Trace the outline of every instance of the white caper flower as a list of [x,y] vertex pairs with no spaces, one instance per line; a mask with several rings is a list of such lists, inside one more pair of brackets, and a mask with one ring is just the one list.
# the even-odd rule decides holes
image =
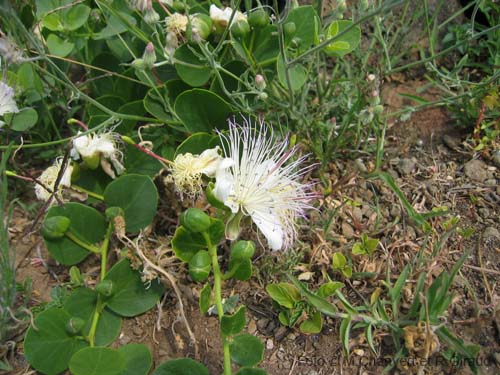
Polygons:
[[264,122],[260,122],[252,128],[250,122],[246,122],[243,126],[230,122],[229,132],[227,136],[219,132],[224,151],[224,159],[219,163],[216,174],[216,183],[213,191],[214,195],[230,209],[233,215],[226,226],[226,237],[233,240],[237,238],[240,230],[239,222],[243,216],[249,216],[268,241],[269,247],[273,250],[291,247],[297,235],[297,229],[296,219],[304,215],[306,209],[312,208],[309,203],[316,195],[311,190],[312,184],[302,184],[299,180],[310,170],[312,166],[300,167],[306,157],[301,157],[285,165],[295,154],[296,148],[288,149],[288,141],[276,142],[273,138]]
[[73,147],[71,151],[71,155],[74,160],[79,160],[81,156],[89,168],[96,169],[99,163],[105,172],[113,179],[118,175],[122,174],[125,169],[122,163],[123,156],[118,147],[118,136],[111,132],[107,132],[100,134],[89,134],[78,137],[73,140]]
[[187,16],[183,14],[179,13],[173,13],[172,15],[166,18],[166,28],[167,32],[173,33],[178,36],[186,32],[189,21]]
[[222,157],[219,154],[219,147],[203,151],[200,155],[194,155],[190,153],[186,153],[177,155],[169,169],[171,173],[165,180],[167,182],[173,182],[176,190],[181,196],[186,195],[189,197],[194,197],[201,192],[203,183],[202,176],[214,177],[220,162],[222,161]]
[[[223,29],[231,26],[229,22],[233,13],[233,9],[227,7],[223,10],[217,7],[216,5],[212,4],[209,10],[210,14],[210,18],[211,18],[215,25],[216,29]],[[231,24],[237,21],[247,21],[247,16],[239,11],[236,11]]]
[[[54,191],[56,181],[62,166],[62,158],[57,158],[53,165],[49,167],[42,173],[38,179],[42,184],[35,184],[35,194],[39,200],[46,201],[51,200],[50,204],[52,204],[55,200],[51,193]],[[71,188],[71,177],[73,170],[73,168],[70,163],[66,164],[64,172],[57,187],[55,194],[61,201],[63,198],[63,192],[64,188]]]

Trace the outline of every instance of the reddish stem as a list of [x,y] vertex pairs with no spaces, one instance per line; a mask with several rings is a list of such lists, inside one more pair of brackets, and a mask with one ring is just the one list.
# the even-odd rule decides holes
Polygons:
[[169,160],[162,157],[144,147],[138,144],[132,144],[132,146],[133,146],[142,152],[146,154],[163,163],[165,163],[167,164],[171,162]]

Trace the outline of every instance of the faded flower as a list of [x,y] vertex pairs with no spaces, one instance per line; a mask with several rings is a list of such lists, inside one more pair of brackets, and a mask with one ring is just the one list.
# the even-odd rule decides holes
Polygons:
[[[35,193],[38,199],[43,201],[47,201],[51,198],[51,205],[55,199],[52,196],[52,192],[54,191],[55,183],[60,172],[62,165],[62,159],[58,158],[53,165],[49,167],[42,173],[38,179],[41,184],[35,184]],[[73,168],[69,162],[66,166],[57,188],[56,194],[59,199],[62,199],[63,191],[65,187],[68,188],[71,186],[71,177],[73,170]]]

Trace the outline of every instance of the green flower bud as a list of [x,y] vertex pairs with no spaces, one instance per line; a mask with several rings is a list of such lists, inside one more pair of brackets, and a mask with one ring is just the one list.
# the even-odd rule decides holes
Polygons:
[[262,28],[268,25],[269,23],[269,17],[267,13],[264,9],[260,8],[251,13],[248,17],[248,21],[249,25],[253,28]]
[[71,335],[76,335],[80,333],[85,325],[85,321],[83,319],[76,317],[72,317],[67,323],[65,327],[67,333]]
[[103,280],[96,285],[95,289],[97,293],[105,297],[110,297],[113,293],[113,282],[110,280]]
[[382,105],[376,105],[373,109],[373,113],[378,114],[376,115],[380,115],[383,112],[384,108]]
[[234,22],[232,26],[231,27],[231,32],[234,37],[239,39],[245,37],[250,31],[250,27],[247,21],[241,20],[237,20],[239,21]]
[[204,14],[196,14],[191,21],[193,33],[196,33],[202,40],[206,40],[210,36],[213,26],[213,21],[208,15]]
[[84,165],[89,169],[93,170],[97,169],[100,163],[100,157],[99,153],[95,153],[94,155],[86,157],[83,157]]
[[154,64],[155,63],[157,58],[155,52],[154,46],[150,41],[146,46],[143,54],[143,58],[144,66],[149,69],[153,68]]
[[211,260],[210,256],[208,252],[204,250],[200,250],[193,256],[189,262],[189,273],[192,279],[197,282],[203,281],[207,279],[210,273],[211,269]]
[[138,59],[134,59],[131,65],[136,69],[143,70],[145,69],[145,64],[143,59],[141,58],[136,58]]
[[43,237],[51,240],[63,238],[71,223],[70,219],[64,216],[52,216],[54,217],[46,218],[44,221],[41,232]]
[[195,233],[207,231],[211,224],[210,217],[205,213],[201,210],[196,208],[189,208],[181,214],[180,221],[182,226],[191,232]]
[[288,37],[292,37],[295,34],[296,30],[296,24],[293,22],[287,22],[283,27],[285,35]]
[[231,259],[250,259],[254,255],[255,249],[255,244],[251,241],[240,240],[233,244],[231,248]]
[[107,220],[111,220],[119,216],[124,216],[124,212],[122,208],[120,207],[110,207],[106,209],[105,214]]
[[185,6],[184,2],[180,1],[174,1],[172,4],[172,8],[177,12],[184,12],[185,8]]
[[264,101],[267,100],[268,96],[268,94],[264,92],[260,92],[262,93],[259,93],[258,98],[259,96],[259,99]]
[[298,37],[293,37],[291,41],[291,46],[294,48],[298,48],[302,41],[302,39]]

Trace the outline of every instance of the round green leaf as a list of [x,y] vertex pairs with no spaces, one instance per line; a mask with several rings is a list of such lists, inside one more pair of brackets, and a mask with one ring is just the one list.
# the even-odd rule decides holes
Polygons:
[[25,355],[31,365],[38,371],[47,375],[55,375],[60,373],[68,367],[68,363],[73,354],[79,350],[87,346],[87,342],[80,338],[70,335],[65,328],[72,316],[62,309],[58,308],[51,308],[39,314],[34,321],[36,328],[30,327],[26,335],[24,345]]
[[266,286],[266,290],[270,297],[280,305],[284,307],[289,309],[293,308],[297,302],[301,300],[300,292],[298,291],[296,287],[288,283],[279,283],[277,284],[270,284]]
[[[125,104],[118,108],[117,112],[123,114],[128,114],[132,115],[143,116],[146,111],[144,107],[144,104],[142,100],[137,101],[129,102]],[[122,134],[128,134],[135,126],[137,122],[136,120],[123,119],[119,126],[114,130]]]
[[165,104],[167,100],[167,96],[163,88],[151,88],[147,93],[143,100],[143,104],[146,111],[158,119],[166,122],[172,120],[172,116],[169,114],[168,109]]
[[255,366],[263,360],[264,350],[263,344],[261,342],[258,338],[252,335],[248,334],[242,334],[235,336],[230,344],[230,348],[231,356],[232,361],[241,366]]
[[123,259],[112,267],[106,276],[105,280],[109,280],[113,282],[113,294],[107,301],[107,307],[116,313],[123,316],[130,317],[144,313],[153,307],[159,299],[163,292],[163,288],[158,280],[153,280],[147,286],[142,282],[139,272],[130,268],[130,263],[127,259]]
[[238,375],[267,375],[267,373],[265,370],[258,368],[242,368],[235,374]]
[[[297,91],[303,86],[307,79],[307,71],[305,67],[301,65],[294,65],[288,70],[290,80],[290,84],[293,91]],[[287,79],[285,69],[284,61],[282,55],[280,55],[277,60],[277,70],[279,82],[286,88],[288,87]]]
[[121,374],[122,375],[147,375],[152,365],[152,357],[150,351],[146,345],[142,344],[129,344],[118,348],[118,351],[122,354],[126,361],[125,368]]
[[50,34],[47,39],[47,46],[50,53],[57,56],[63,57],[67,56],[73,51],[75,44],[62,39],[55,34]]
[[124,165],[128,174],[135,174],[146,175],[152,177],[156,175],[163,167],[161,163],[157,160],[146,154],[130,144],[126,144],[125,151]]
[[74,354],[69,363],[70,372],[74,375],[119,375],[125,369],[126,361],[123,355],[118,351],[110,348],[102,347],[87,347]]
[[175,156],[186,153],[190,153],[194,155],[198,155],[207,149],[212,147],[208,146],[214,143],[214,140],[218,140],[219,138],[213,135],[204,132],[200,132],[191,135],[178,146],[175,153]]
[[206,61],[201,61],[198,54],[202,54],[198,47],[185,44],[176,49],[174,54],[175,64],[175,68],[180,78],[189,85],[195,87],[201,86],[208,82],[212,74],[212,70]]
[[298,51],[302,52],[308,49],[313,45],[317,44],[319,39],[318,35],[319,29],[319,19],[313,6],[307,5],[306,6],[302,6],[292,9],[289,13],[286,22],[292,22],[296,25],[296,30],[294,34],[294,37],[300,40]]
[[232,109],[230,105],[217,95],[209,91],[201,89],[193,89],[182,93],[175,102],[175,111],[188,131],[193,132],[209,132],[216,128],[225,128],[228,117],[232,114]]
[[199,251],[207,248],[205,239],[203,238],[202,234],[198,233],[192,233],[182,226],[179,226],[176,230],[171,242],[172,247],[175,253],[178,258],[185,262],[189,262],[194,255]]
[[252,274],[252,263],[250,259],[246,258],[232,258],[229,263],[229,267],[230,271],[237,280],[244,281],[248,280]]
[[187,358],[183,358],[179,359],[176,359],[165,362],[155,369],[152,375],[209,375],[208,369],[202,364],[194,360]]
[[38,114],[36,110],[32,108],[26,108],[17,113],[9,113],[5,114],[4,118],[6,123],[10,124],[10,128],[15,131],[19,131],[19,132],[28,130],[32,128],[37,123],[38,119]]
[[[86,322],[83,331],[86,336],[89,333],[91,326],[97,301],[97,293],[93,290],[82,287],[73,291],[64,304],[64,310],[68,312],[72,317],[77,317],[82,319]],[[98,346],[105,346],[111,344],[119,335],[121,327],[122,319],[114,313],[105,308],[102,312],[97,326],[95,338],[95,344]]]
[[63,14],[63,18],[64,28],[71,31],[75,30],[84,25],[88,18],[91,12],[91,8],[83,4],[78,4],[68,8]]
[[189,262],[189,273],[192,279],[197,282],[203,281],[207,279],[210,273],[211,269],[211,259],[207,250],[201,250],[193,256]]
[[[90,244],[96,244],[103,239],[106,229],[106,224],[104,216],[94,209],[85,205],[78,203],[66,203],[63,207],[59,206],[54,206],[50,208],[46,216],[48,218],[55,216],[65,216],[70,219],[71,223],[69,230],[80,239]],[[44,238],[45,243],[51,256],[63,265],[73,265],[78,263],[87,257],[91,253],[85,249],[66,237],[54,240]]]
[[[337,39],[324,48],[325,52],[329,55],[335,55],[341,57],[351,52],[356,49],[360,42],[361,38],[361,29],[357,26],[349,30],[348,32]],[[336,20],[329,25],[326,34],[326,40],[334,37],[352,25],[352,21],[344,20]]]
[[301,323],[299,328],[303,333],[314,334],[320,333],[322,328],[322,320],[321,313],[317,312],[315,312],[309,319],[304,321]]
[[240,333],[244,327],[246,323],[246,306],[241,306],[235,314],[231,315],[226,315],[222,316],[221,321],[221,330],[224,336],[231,336]]
[[201,310],[202,314],[206,314],[208,311],[210,307],[211,301],[211,288],[209,283],[207,283],[203,288],[200,293],[199,302],[200,312]]
[[136,174],[127,174],[118,178],[108,185],[104,193],[104,198],[105,202],[108,207],[121,207],[125,213],[126,229],[128,233],[136,233],[150,224],[155,216],[157,207],[158,195],[156,187],[150,177]]

